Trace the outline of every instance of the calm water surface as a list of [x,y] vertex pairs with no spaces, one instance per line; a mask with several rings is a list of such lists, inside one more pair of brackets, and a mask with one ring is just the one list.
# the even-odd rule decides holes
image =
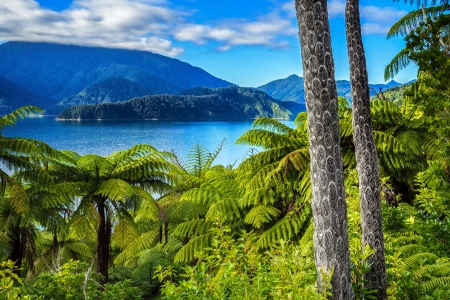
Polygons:
[[[252,121],[218,122],[172,122],[147,120],[143,121],[56,121],[54,117],[36,117],[18,121],[14,127],[6,127],[3,132],[4,136],[34,138],[42,141],[59,150],[73,150],[82,155],[92,153],[103,155],[108,155],[115,151],[127,149],[136,144],[150,144],[160,150],[173,151],[184,160],[190,148],[197,143],[202,145],[213,152],[225,137],[226,145],[214,163],[226,165],[242,161],[250,147],[241,145],[234,145],[235,141],[245,132],[252,128]],[[294,128],[293,121],[281,121],[287,125]]]

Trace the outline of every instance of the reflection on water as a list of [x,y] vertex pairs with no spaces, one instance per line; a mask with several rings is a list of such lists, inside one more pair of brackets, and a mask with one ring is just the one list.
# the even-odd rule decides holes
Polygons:
[[[226,165],[240,162],[245,156],[250,147],[241,145],[234,145],[235,141],[245,132],[251,128],[252,121],[214,122],[175,122],[144,120],[146,121],[114,121],[110,120],[92,121],[56,121],[54,117],[43,117],[39,118],[28,118],[24,120],[19,120],[15,126],[5,128],[2,132],[4,136],[34,138],[42,141],[59,150],[73,150],[82,155],[92,153],[103,155],[108,155],[112,152],[119,150],[127,149],[136,144],[150,144],[160,150],[173,151],[184,160],[191,147],[197,143],[201,144],[211,151],[215,150],[222,140],[226,138],[226,145],[215,162]],[[281,121],[287,125],[293,127],[293,121]]]

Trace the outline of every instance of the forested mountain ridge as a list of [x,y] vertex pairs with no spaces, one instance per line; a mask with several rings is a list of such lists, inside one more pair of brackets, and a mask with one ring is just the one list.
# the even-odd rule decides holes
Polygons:
[[203,87],[188,90],[179,95],[154,95],[135,98],[128,101],[115,103],[104,103],[96,105],[82,105],[69,108],[64,110],[58,115],[58,119],[145,119],[180,120],[245,119],[263,117],[267,117],[287,119],[296,116],[299,111],[304,111],[306,107],[297,103],[282,103],[275,100],[263,92],[252,88],[232,87],[212,89]]
[[[290,75],[289,77],[272,81],[264,85],[257,87],[257,89],[265,92],[276,100],[283,101],[293,101],[301,103],[305,103],[304,82],[303,78],[296,75]],[[338,96],[342,96],[351,101],[352,98],[351,93],[350,82],[346,80],[337,80],[336,83],[337,92]],[[371,88],[370,92],[372,96],[379,92],[380,88],[383,90],[393,87],[403,85],[392,80],[386,84],[368,84]]]
[[[132,50],[112,49],[43,43],[21,42],[8,42],[0,45],[0,76],[13,83],[17,91],[27,90],[47,100],[42,103],[34,99],[28,104],[39,105],[45,109],[55,105],[67,98],[78,94],[91,85],[114,78],[122,78],[144,87],[154,94],[167,93],[178,93],[184,90],[198,86],[219,87],[225,87],[233,84],[213,76],[202,69],[176,59],[149,52]],[[22,98],[12,95],[7,100],[14,109],[25,103],[16,104]],[[137,96],[131,95],[124,100]]]

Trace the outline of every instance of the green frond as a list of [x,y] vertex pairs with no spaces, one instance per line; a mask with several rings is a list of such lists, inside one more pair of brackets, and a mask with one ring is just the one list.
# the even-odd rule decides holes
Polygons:
[[152,195],[138,187],[133,187],[137,196],[141,199],[135,218],[135,222],[157,222],[159,215],[159,209],[155,201],[152,196]]
[[106,159],[110,161],[115,166],[121,165],[125,165],[136,159],[158,152],[153,146],[146,144],[137,144],[128,149],[114,152],[109,155]]
[[407,153],[411,153],[413,155],[422,155],[423,153],[423,149],[422,147],[423,143],[423,139],[421,135],[415,130],[406,130],[397,134],[396,137],[404,146],[406,149],[407,147]]
[[340,119],[339,124],[340,130],[340,134],[341,138],[344,138],[352,136],[353,132],[352,120],[350,116],[349,118],[344,118]]
[[185,201],[201,203],[206,205],[210,205],[220,200],[221,199],[221,195],[217,192],[217,190],[210,188],[195,188],[190,190],[189,190],[182,195],[181,197],[181,201]]
[[27,214],[30,209],[29,204],[30,200],[27,193],[25,191],[22,186],[18,184],[14,184],[11,188],[8,193],[8,199],[12,208],[19,214]]
[[417,270],[413,273],[419,277],[432,275],[433,276],[439,276],[446,275],[450,274],[450,261],[449,263],[447,258],[443,262],[441,258],[434,263],[434,264],[422,266]]
[[178,251],[174,258],[174,263],[180,262],[184,262],[186,263],[192,261],[194,258],[195,253],[200,251],[203,250],[211,245],[212,239],[215,235],[213,233],[210,233],[199,236],[198,236],[192,239]]
[[[393,25],[391,27],[387,34],[387,38],[389,39],[396,36],[405,36],[409,34],[413,30],[418,27],[419,24],[424,21],[423,10],[421,8],[410,12],[403,17],[399,20]],[[424,7],[424,11],[427,18],[435,17],[445,13],[445,9],[441,6],[435,6],[431,7]]]
[[313,249],[314,249],[313,245],[314,245],[313,241],[314,227],[313,223],[311,218],[311,220],[307,228],[299,241],[300,249],[299,247],[300,253],[301,254],[299,255],[312,257],[313,255]]
[[283,133],[281,134],[293,132],[293,129],[274,119],[265,117],[263,118],[259,118],[254,121],[252,125],[253,128],[258,128],[267,130],[272,132],[281,133]]
[[104,176],[110,173],[113,168],[112,164],[105,158],[101,156],[94,154],[88,154],[81,157],[77,162],[77,166],[81,171],[89,174],[95,178],[95,177],[99,178]]
[[236,199],[232,198],[225,198],[213,204],[208,211],[206,215],[206,220],[213,221],[218,219],[224,222],[236,220],[241,217],[241,212],[237,204]]
[[151,248],[157,243],[159,236],[159,229],[155,229],[142,234],[137,238],[133,239],[123,251],[115,258],[114,262],[115,264],[124,265],[127,267],[135,267],[139,253],[147,249]]
[[297,127],[296,130],[298,131],[307,132],[307,127],[308,117],[307,112],[300,112],[297,116],[294,121],[294,125],[298,126]]
[[120,178],[124,180],[134,182],[132,181],[140,182],[145,180],[145,179],[153,181],[170,182],[171,178],[168,173],[173,167],[173,165],[164,159],[157,156],[143,156],[135,159],[127,164],[116,167],[112,173],[111,176],[116,178]]
[[425,262],[433,262],[440,257],[438,257],[438,256],[433,253],[425,252],[420,252],[422,253],[417,253],[410,256],[404,259],[404,263],[406,267],[410,268],[419,266]]
[[5,126],[11,126],[17,123],[18,119],[21,118],[23,119],[27,116],[29,116],[41,113],[43,111],[41,108],[34,106],[23,106],[4,116],[0,117],[0,133]]
[[295,237],[301,230],[305,225],[310,218],[311,214],[311,209],[307,206],[296,214],[292,213],[289,214],[280,220],[276,223],[269,229],[262,233],[257,243],[257,247],[261,249],[267,248],[276,243],[277,241],[282,240],[288,241]]
[[274,192],[272,189],[268,188],[259,188],[261,189],[256,189],[245,194],[245,196],[238,200],[238,205],[243,209],[260,205],[260,204],[265,205],[273,205],[276,201],[275,197]]
[[67,248],[72,251],[81,255],[86,258],[92,258],[94,254],[89,245],[84,242],[80,241],[65,241],[63,245],[66,249]]
[[109,180],[102,182],[98,188],[93,195],[99,195],[106,198],[117,201],[124,201],[134,197],[136,195],[135,190],[129,183],[123,180],[119,179],[109,179]]
[[309,167],[310,157],[309,149],[305,148],[295,150],[286,155],[283,159],[280,160],[279,167],[282,166],[286,168],[288,164],[292,164],[297,171],[302,171],[306,168]]
[[246,214],[244,221],[244,223],[249,224],[258,229],[263,227],[265,223],[266,224],[272,221],[277,217],[279,216],[280,212],[278,209],[272,206],[268,205],[269,206],[263,205],[259,205],[254,207]]
[[380,125],[386,125],[392,127],[400,125],[404,123],[404,118],[402,113],[399,107],[394,103],[389,101],[379,100],[373,100],[371,103],[371,110],[372,120],[374,124],[374,128]]
[[409,57],[410,53],[410,51],[408,48],[404,48],[393,58],[389,64],[385,67],[384,76],[385,81],[389,81],[387,80],[394,78],[396,74],[397,75],[399,71],[405,68],[409,65],[411,61]]
[[163,251],[166,253],[170,254],[178,252],[183,246],[183,242],[182,241],[178,236],[174,235],[170,235],[168,241],[164,246]]
[[136,239],[139,238],[139,231],[133,219],[129,217],[120,217],[118,223],[114,226],[114,230],[112,234],[113,244],[118,246],[120,250],[124,249],[131,243]]
[[191,237],[189,238],[200,236],[205,234],[208,233],[210,228],[212,228],[212,224],[210,221],[203,219],[199,219],[197,220],[192,220],[184,222],[178,225],[173,232],[173,235],[175,235],[181,238],[187,237]]
[[166,257],[165,253],[159,249],[155,247],[155,248],[145,250],[140,253],[138,261],[138,266],[133,270],[132,275],[134,279],[144,280],[148,282],[152,282],[153,278],[150,276],[154,276],[156,272],[156,268],[159,266],[166,266],[170,264],[170,261]]
[[237,144],[262,147],[262,148],[266,149],[285,146],[292,146],[292,141],[286,134],[282,134],[269,131],[262,129],[253,129],[245,132],[234,144]]
[[435,290],[440,287],[450,284],[450,277],[437,277],[439,278],[434,278],[427,281],[421,284],[421,288],[426,292],[429,292]]

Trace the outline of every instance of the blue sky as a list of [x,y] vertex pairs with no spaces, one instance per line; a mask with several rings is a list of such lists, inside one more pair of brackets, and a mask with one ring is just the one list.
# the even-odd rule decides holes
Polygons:
[[[294,0],[90,0],[1,0],[0,5],[0,41],[36,41],[142,50],[149,51],[176,58],[202,68],[213,75],[241,86],[257,87],[273,80],[287,77],[292,74],[303,75],[294,5]],[[384,82],[383,76],[384,66],[405,46],[402,37],[386,40],[386,33],[390,26],[414,7],[393,2],[389,0],[360,0],[364,43],[368,62],[369,80],[372,84]],[[349,80],[344,23],[345,0],[328,0],[333,49],[336,69],[336,78]],[[399,82],[406,82],[416,77],[416,68],[411,66],[399,73],[394,79]]]

